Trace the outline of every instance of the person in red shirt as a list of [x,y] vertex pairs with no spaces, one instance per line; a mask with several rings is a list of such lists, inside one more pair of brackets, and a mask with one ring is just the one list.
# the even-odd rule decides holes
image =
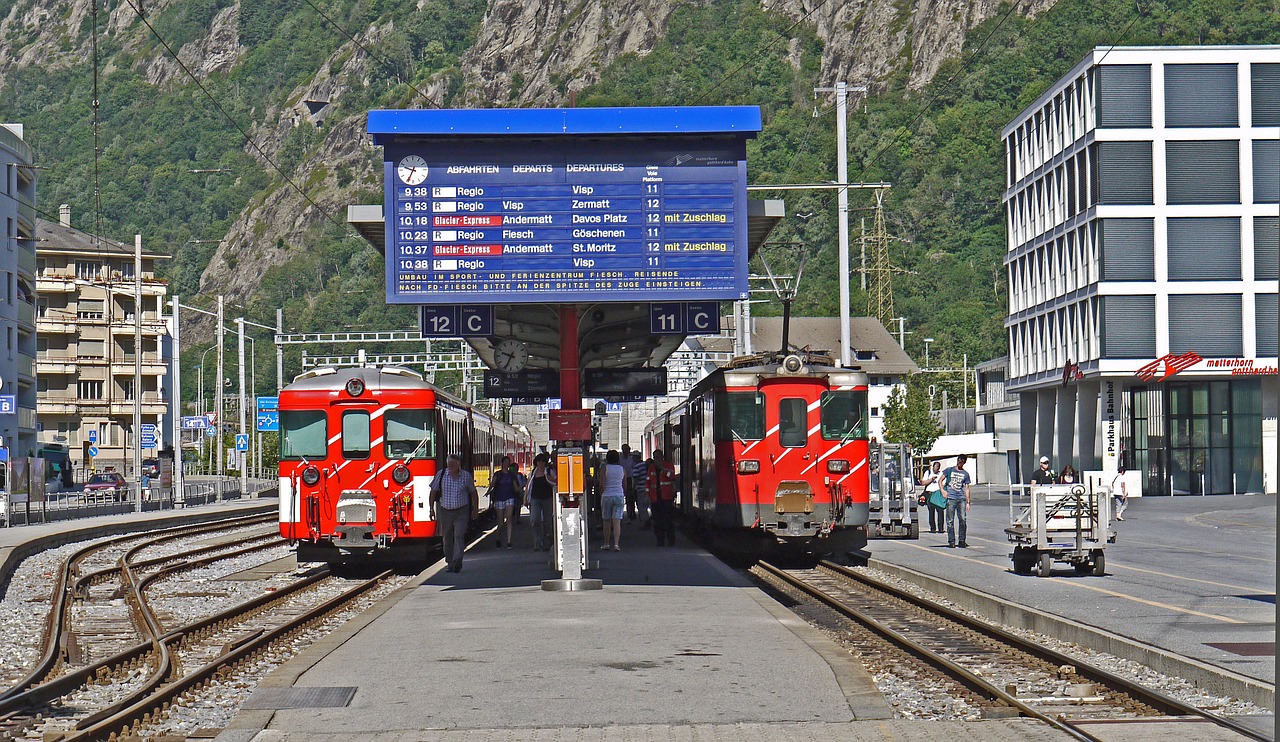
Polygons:
[[674,518],[675,514],[675,481],[676,477],[674,465],[665,459],[664,451],[657,449],[653,453],[653,460],[648,469],[647,483],[648,495],[651,505],[653,528],[658,546],[675,546]]

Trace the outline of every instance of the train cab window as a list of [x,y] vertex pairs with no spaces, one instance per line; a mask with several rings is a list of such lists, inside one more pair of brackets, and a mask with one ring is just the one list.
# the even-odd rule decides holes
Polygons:
[[385,413],[385,449],[387,459],[431,459],[435,456],[434,420],[432,410],[395,409]]
[[759,440],[764,437],[765,423],[765,402],[763,394],[756,392],[721,392],[716,397],[713,412],[714,440],[719,441],[748,441]]
[[327,456],[327,437],[326,414],[324,410],[282,410],[280,414],[280,460],[322,459]]
[[342,454],[345,459],[363,459],[368,458],[370,451],[370,414],[365,410],[345,411],[342,416]]
[[779,400],[779,444],[784,447],[803,447],[807,442],[807,414],[808,402],[802,398],[784,398]]
[[821,394],[820,401],[821,435],[826,440],[838,440],[863,439],[867,438],[868,396],[866,391],[828,391]]

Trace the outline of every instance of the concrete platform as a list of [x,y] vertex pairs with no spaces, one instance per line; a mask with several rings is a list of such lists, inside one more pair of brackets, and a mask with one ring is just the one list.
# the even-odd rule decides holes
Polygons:
[[[372,611],[311,648],[269,676],[234,722],[216,738],[220,742],[328,740],[727,740],[870,740],[875,739],[1010,740],[1063,738],[1036,724],[1018,720],[936,724],[892,720],[892,711],[863,668],[829,638],[764,595],[740,575],[681,538],[676,548],[655,547],[652,534],[628,523],[621,552],[591,552],[598,565],[587,576],[604,580],[600,591],[547,592],[539,582],[554,576],[545,553],[533,551],[526,525],[512,549],[496,549],[493,534],[473,544],[458,575],[433,566]],[[344,706],[288,708],[291,699],[319,688],[353,689]]]
[[[999,599],[1033,606],[1046,614],[1122,635],[1144,645],[1193,658],[1211,669],[1239,676],[1274,703],[1275,660],[1276,500],[1271,496],[1131,498],[1125,521],[1116,523],[1118,541],[1106,548],[1106,576],[1077,576],[1068,564],[1056,564],[1051,578],[1013,575],[1009,555],[1012,550],[1003,531],[1008,522],[1007,500],[976,501],[969,515],[968,549],[948,549],[946,535],[923,532],[919,540],[872,540],[868,547],[873,566],[897,565],[955,582]],[[1159,659],[1151,654],[1141,661],[1153,667]],[[986,610],[1007,611],[992,603]]]

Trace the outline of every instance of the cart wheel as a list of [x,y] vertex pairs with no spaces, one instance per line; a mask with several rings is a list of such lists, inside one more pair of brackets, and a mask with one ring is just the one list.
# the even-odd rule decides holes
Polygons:
[[1019,575],[1030,575],[1033,569],[1034,559],[1033,555],[1028,554],[1026,550],[1016,546],[1012,557],[1013,565],[1013,571]]
[[920,526],[918,521],[913,521],[910,526],[909,534],[908,538],[913,539],[919,539],[919,530]]
[[1092,575],[1097,576],[1105,576],[1105,556],[1103,551],[1097,551],[1094,558]]
[[1053,560],[1052,554],[1046,553],[1041,553],[1039,556],[1039,561],[1037,573],[1039,577],[1046,577],[1050,576]]

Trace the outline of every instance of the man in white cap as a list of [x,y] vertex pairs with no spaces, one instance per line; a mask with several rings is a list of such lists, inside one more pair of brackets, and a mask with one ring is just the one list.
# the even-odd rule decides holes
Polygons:
[[1057,475],[1050,467],[1050,459],[1046,456],[1042,456],[1039,460],[1039,468],[1032,476],[1031,483],[1038,485],[1055,484]]

